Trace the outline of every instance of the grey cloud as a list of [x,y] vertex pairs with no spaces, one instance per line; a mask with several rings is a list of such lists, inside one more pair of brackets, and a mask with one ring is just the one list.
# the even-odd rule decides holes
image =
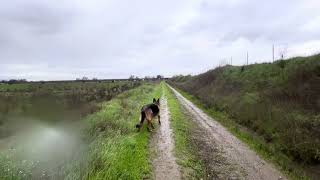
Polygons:
[[28,3],[21,1],[12,1],[13,5],[9,6],[5,6],[0,9],[0,21],[8,23],[4,25],[8,25],[11,31],[15,29],[24,28],[29,28],[34,33],[38,35],[42,33],[49,34],[58,32],[63,26],[68,24],[75,15],[73,11],[68,8],[59,8],[53,6],[53,4],[48,4],[36,2],[31,1]]
[[215,4],[217,3],[204,2],[200,8],[201,14],[195,21],[186,28],[190,32],[204,31],[214,35],[220,36],[220,41],[233,41],[240,37],[246,38],[252,41],[261,38],[272,41],[281,41],[288,42],[312,40],[315,36],[320,36],[320,32],[317,28],[312,32],[307,33],[299,29],[305,25],[307,21],[318,16],[318,13],[310,12],[306,9],[301,8],[301,1],[294,0],[292,1],[284,0],[286,1],[260,1],[246,0],[232,5],[227,3]]
[[[256,61],[270,59],[270,53],[266,50],[273,43],[289,43],[296,52],[303,52],[301,49],[320,40],[320,26],[312,22],[319,20],[320,14],[316,8],[320,8],[320,4],[316,0],[300,1],[296,0],[292,1],[286,0],[282,1],[224,0],[209,1],[205,0],[195,1],[191,0],[163,1],[127,1],[73,0],[63,1],[41,0],[7,0],[0,5],[0,79],[14,77],[25,77],[29,79],[71,79],[83,75],[107,78],[127,77],[131,74],[136,74],[142,76],[156,74],[172,75],[179,73],[195,73],[218,64],[221,58],[233,56],[235,64],[241,64],[243,60],[243,52],[249,50],[251,59]],[[310,5],[311,1],[315,4]]]

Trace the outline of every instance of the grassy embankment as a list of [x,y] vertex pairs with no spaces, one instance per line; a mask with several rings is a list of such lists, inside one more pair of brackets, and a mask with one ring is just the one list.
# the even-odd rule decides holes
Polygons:
[[144,85],[140,87],[121,94],[110,101],[104,104],[101,111],[89,117],[88,119],[91,125],[89,132],[94,139],[90,146],[90,156],[87,179],[143,179],[151,177],[151,169],[149,161],[148,140],[150,133],[147,132],[145,127],[140,133],[136,133],[135,124],[139,122],[140,108],[145,104],[152,102],[153,97],[160,97],[161,93],[161,89],[159,85],[153,85]]
[[320,117],[319,113],[320,107],[320,55],[303,58],[295,58],[284,61],[278,61],[274,63],[256,64],[241,67],[233,66],[220,67],[197,76],[179,76],[172,79],[170,83],[179,89],[190,100],[224,125],[233,133],[261,155],[265,158],[272,161],[293,178],[317,177],[317,169],[313,169],[313,173],[308,169],[317,165],[320,161]]
[[183,177],[190,179],[201,179],[204,174],[203,169],[203,165],[201,161],[197,156],[195,144],[190,140],[192,131],[194,124],[183,112],[185,112],[171,90],[168,87],[165,83],[161,83],[163,94],[167,98],[168,106],[170,113],[170,117],[171,127],[174,133],[175,147],[174,153],[177,158],[177,163],[182,167]]

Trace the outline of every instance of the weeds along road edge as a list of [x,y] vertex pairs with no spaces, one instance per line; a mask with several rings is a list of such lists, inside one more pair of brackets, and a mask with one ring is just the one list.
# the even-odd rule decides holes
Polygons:
[[320,135],[318,129],[320,129],[319,117],[320,107],[318,101],[320,97],[319,88],[320,81],[319,76],[320,55],[316,54],[311,56],[290,58],[290,59],[276,61],[272,63],[253,64],[246,66],[232,66],[228,65],[210,70],[206,72],[193,76],[178,76],[171,78],[168,82],[183,91],[182,94],[196,104],[203,110],[215,118],[239,138],[248,144],[265,158],[273,162],[293,178],[299,179],[303,178],[320,179],[320,158],[319,154],[320,146]]
[[150,135],[144,127],[138,134],[134,127],[137,122],[139,122],[140,108],[145,104],[152,102],[153,97],[160,97],[161,91],[161,87],[157,84],[148,84],[121,94],[105,104],[103,110],[96,114],[90,121],[92,125],[90,129],[96,139],[92,144],[92,153],[93,157],[90,162],[88,177],[88,179],[147,179],[151,178],[152,170],[149,160],[148,140]]
[[250,147],[253,150],[266,160],[266,161],[271,162],[275,165],[280,169],[282,173],[286,174],[288,178],[293,179],[312,179],[306,175],[302,166],[295,163],[290,160],[280,152],[275,154],[270,152],[269,149],[268,145],[263,142],[260,138],[253,134],[248,131],[242,129],[242,126],[238,124],[231,119],[227,113],[207,108],[199,99],[192,95],[182,90],[175,86],[174,86],[178,92],[182,94],[185,98],[192,102],[203,111],[211,117],[217,120],[235,136]]
[[197,108],[190,102],[186,99],[179,93],[176,90],[172,89],[175,93],[179,100],[188,110],[194,114],[200,124],[208,131],[218,144],[227,154],[230,160],[244,168],[247,174],[249,179],[277,179],[280,177],[284,176],[272,167],[274,166],[269,164],[263,160],[258,157],[255,152],[249,149],[246,145],[242,143],[218,123],[214,121],[206,115],[199,109]]

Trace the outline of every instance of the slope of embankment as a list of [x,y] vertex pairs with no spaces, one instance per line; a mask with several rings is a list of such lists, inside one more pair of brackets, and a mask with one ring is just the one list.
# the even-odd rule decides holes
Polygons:
[[[260,149],[264,153],[266,157],[274,160],[284,169],[289,172],[295,170],[295,166],[290,163],[297,164],[305,166],[319,166],[320,162],[320,64],[320,54],[308,57],[298,57],[286,60],[282,60],[272,63],[254,64],[246,66],[226,66],[217,68],[196,76],[177,76],[171,79],[169,83],[181,90],[193,96],[205,109],[217,112],[223,112],[229,117],[219,119],[229,119],[229,121],[221,124],[233,124],[237,132],[242,130],[254,136],[250,139],[257,139],[254,149]],[[316,169],[311,171],[317,173]]]

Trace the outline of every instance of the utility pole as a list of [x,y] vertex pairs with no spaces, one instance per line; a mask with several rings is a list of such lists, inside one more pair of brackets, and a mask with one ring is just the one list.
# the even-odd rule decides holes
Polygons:
[[232,55],[231,57],[231,66],[232,64]]
[[248,55],[248,50],[247,53],[247,66],[248,64],[248,60],[249,56]]
[[275,59],[274,58],[274,45],[273,43],[272,49],[272,53],[273,61],[272,61],[273,63]]

